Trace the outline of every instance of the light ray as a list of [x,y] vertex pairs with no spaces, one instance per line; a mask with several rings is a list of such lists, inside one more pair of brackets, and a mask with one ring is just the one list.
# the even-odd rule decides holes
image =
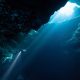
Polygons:
[[7,79],[14,67],[17,62],[17,61],[19,58],[21,54],[21,50],[17,55],[15,59],[11,65],[10,67],[2,78],[2,80],[7,80]]

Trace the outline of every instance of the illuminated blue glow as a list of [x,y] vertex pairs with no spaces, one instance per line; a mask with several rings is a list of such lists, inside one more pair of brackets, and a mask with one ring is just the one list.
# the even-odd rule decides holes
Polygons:
[[27,34],[31,36],[37,34],[38,32],[37,31],[32,29],[32,30]]
[[2,63],[5,63],[7,60],[10,61],[13,59],[13,54],[8,54],[5,58],[4,56]]
[[70,20],[72,17],[74,13],[75,9],[76,8],[80,8],[80,6],[75,3],[73,3],[69,1],[68,1],[65,6],[60,9],[53,14],[50,18],[49,23],[48,21],[49,24],[54,23],[59,23],[63,22],[67,20]]
[[73,14],[75,6],[76,7],[77,7],[79,6],[75,3],[67,2],[67,4],[59,10],[59,14],[60,12],[61,14],[69,16]]

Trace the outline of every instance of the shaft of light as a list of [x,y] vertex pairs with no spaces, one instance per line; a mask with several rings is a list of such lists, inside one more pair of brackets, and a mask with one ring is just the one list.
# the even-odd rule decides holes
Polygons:
[[2,78],[2,80],[7,80],[7,79],[11,73],[11,71],[12,71],[14,67],[17,62],[17,61],[19,58],[21,54],[21,50],[17,55],[15,59],[11,65],[10,67]]

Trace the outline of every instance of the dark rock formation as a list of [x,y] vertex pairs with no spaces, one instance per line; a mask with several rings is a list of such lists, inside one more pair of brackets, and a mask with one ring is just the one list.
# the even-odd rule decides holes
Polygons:
[[22,11],[27,13],[26,16],[28,18],[25,18],[29,21],[26,22],[26,29],[28,25],[29,29],[30,27],[36,29],[38,29],[42,24],[46,23],[51,15],[51,14],[55,13],[53,12],[57,10],[61,7],[65,5],[64,4],[69,0],[45,0],[47,1],[43,0],[6,0],[7,4],[11,9],[22,10]]
[[7,50],[10,52],[17,44],[18,46],[19,41],[20,43],[23,38],[24,40],[25,34],[27,34],[31,29],[35,29],[35,30],[39,29],[41,25],[46,23],[47,21],[48,23],[49,18],[54,12],[55,11],[59,9],[60,7],[64,6],[64,4],[69,0],[0,0],[0,50],[1,50],[0,52],[2,53]]

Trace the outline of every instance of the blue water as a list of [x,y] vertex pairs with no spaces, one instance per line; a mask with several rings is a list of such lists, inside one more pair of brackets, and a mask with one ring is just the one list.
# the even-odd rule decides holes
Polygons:
[[[68,42],[68,40],[72,38],[73,34],[78,27],[79,19],[74,20],[70,21],[69,21],[57,24],[47,24],[43,26],[42,27],[38,32],[37,36],[35,38],[31,43],[31,45],[30,45],[27,53],[29,54],[22,54],[21,57],[16,64],[10,75],[9,75],[7,80],[80,80],[80,55],[75,48],[73,48],[72,42]],[[26,44],[23,44],[22,46],[24,45],[26,48]]]

